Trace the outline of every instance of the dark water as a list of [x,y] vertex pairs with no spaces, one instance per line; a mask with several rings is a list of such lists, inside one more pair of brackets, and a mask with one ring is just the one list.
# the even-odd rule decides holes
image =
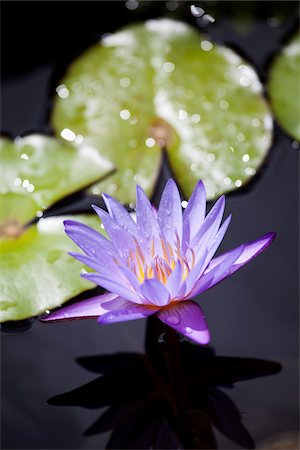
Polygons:
[[[233,213],[233,220],[223,246],[225,250],[253,239],[269,231],[277,231],[276,242],[254,261],[231,278],[200,296],[213,336],[210,348],[200,348],[180,339],[155,320],[131,322],[99,327],[95,321],[42,325],[37,320],[5,327],[1,338],[2,352],[2,449],[21,449],[158,448],[250,448],[269,439],[290,439],[290,447],[283,443],[277,448],[298,448],[294,438],[298,428],[298,283],[299,276],[298,241],[299,209],[298,184],[299,151],[292,148],[292,140],[275,124],[274,140],[270,155],[260,174],[247,188],[227,197],[227,211]],[[15,136],[33,131],[51,132],[48,120],[52,89],[70,60],[104,32],[111,31],[131,21],[170,14],[164,2],[145,2],[132,12],[123,2],[54,2],[2,2],[2,131]],[[216,22],[204,28],[213,38],[231,45],[253,63],[260,78],[265,82],[268,66],[272,58],[297,25],[297,2],[221,2],[200,5],[215,14]],[[81,194],[53,209],[51,213],[87,210],[89,201]],[[173,16],[196,23],[196,19],[189,13],[189,2],[181,2]],[[168,168],[164,165],[155,199],[168,175]],[[168,2],[168,9],[176,8],[175,2]]]

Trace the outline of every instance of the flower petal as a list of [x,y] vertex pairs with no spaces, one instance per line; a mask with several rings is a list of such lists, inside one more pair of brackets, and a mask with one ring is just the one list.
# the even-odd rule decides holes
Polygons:
[[98,257],[102,259],[96,260],[96,259],[86,255],[74,252],[69,252],[69,255],[73,257],[81,262],[99,273],[100,275],[113,280],[119,281],[119,266],[115,262],[112,257],[108,256],[104,254]]
[[159,281],[155,279],[146,279],[141,286],[141,291],[146,300],[147,300],[153,304],[153,305],[164,306],[168,303],[170,299],[170,295],[166,287]]
[[145,193],[141,187],[137,185],[136,200],[136,217],[137,227],[141,236],[139,243],[142,249],[146,254],[145,256],[150,256],[151,252],[151,241],[153,240],[155,249],[155,253],[161,255],[162,253],[160,249],[160,229],[157,220],[157,216],[152,206]]
[[182,284],[182,266],[180,262],[178,260],[175,268],[172,272],[168,278],[166,285],[166,287],[168,290],[171,298],[174,299],[176,296]]
[[206,267],[205,262],[206,264],[207,256],[207,252],[204,252],[204,253],[195,266],[187,276],[186,280],[183,282],[182,287],[178,293],[179,293],[182,298],[186,296],[193,288],[197,281],[199,280],[203,273]]
[[142,302],[140,298],[130,287],[128,282],[128,286],[124,285],[124,277],[120,277],[119,283],[110,279],[108,279],[96,273],[86,273],[81,275],[82,277],[102,287],[107,290],[120,296],[128,300],[136,303],[140,303]]
[[109,302],[118,298],[116,294],[109,293],[105,293],[105,294],[93,297],[73,304],[59,309],[49,314],[44,315],[39,319],[43,322],[50,322],[63,321],[85,319],[92,318],[96,318],[108,311],[101,306],[105,302]]
[[192,298],[210,288],[224,279],[230,275],[234,264],[241,255],[244,249],[243,244],[228,253],[224,259],[210,271],[205,270],[204,274],[202,276],[196,283],[191,292],[186,294],[188,298]]
[[[242,247],[244,247],[243,251],[239,257],[236,261],[233,268],[234,272],[253,259],[260,253],[264,250],[272,243],[276,236],[276,233],[271,232],[253,241],[247,243]],[[235,249],[225,253],[213,259],[208,266],[205,272],[206,273],[210,272],[213,268],[217,266],[235,250]]]
[[212,238],[216,235],[222,220],[223,215],[225,206],[225,196],[221,196],[217,201],[211,209],[205,219],[202,225],[195,235],[194,239],[192,240],[190,245],[194,249],[196,256],[196,260],[202,256],[204,249]]
[[102,195],[107,208],[110,215],[118,224],[120,226],[134,235],[137,235],[137,228],[136,224],[126,208],[113,198],[106,194]]
[[184,301],[163,309],[158,312],[158,316],[160,320],[185,336],[198,343],[203,345],[208,344],[210,340],[210,336],[203,312],[198,304],[192,301]]
[[110,239],[119,257],[123,260],[127,260],[131,249],[135,247],[134,245],[134,241],[130,233],[117,223],[108,213],[95,205],[91,205],[101,220]]
[[117,253],[114,247],[108,239],[107,239],[101,234],[95,230],[88,226],[79,222],[72,220],[65,220],[64,222],[65,230],[66,234],[89,256],[94,257],[98,254],[106,253],[113,256],[113,257],[117,257]]
[[128,301],[128,305],[124,305],[123,309],[112,310],[100,316],[97,320],[99,324],[107,324],[126,321],[140,319],[145,318],[157,312],[158,308],[146,305],[135,305],[129,302]]
[[208,264],[214,255],[221,243],[227,230],[231,220],[232,215],[230,214],[219,229],[217,233],[209,242],[207,248],[207,264]]
[[197,231],[204,221],[206,209],[206,194],[204,185],[202,181],[198,181],[194,190],[189,200],[186,208],[183,215],[183,236],[182,240],[184,245],[187,242],[191,242],[195,235]]
[[160,202],[159,206],[157,219],[161,229],[163,233],[164,238],[173,246],[176,239],[176,232],[181,242],[182,238],[182,211],[181,200],[179,192],[176,184],[173,179],[169,179],[164,189]]

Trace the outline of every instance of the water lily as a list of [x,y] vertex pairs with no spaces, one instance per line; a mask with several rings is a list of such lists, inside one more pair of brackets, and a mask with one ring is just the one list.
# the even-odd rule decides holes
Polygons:
[[136,221],[119,202],[104,193],[103,197],[109,213],[96,206],[93,206],[107,232],[108,239],[93,229],[76,221],[68,220],[64,222],[67,235],[79,246],[84,253],[71,253],[71,255],[94,270],[81,276],[106,289],[106,293],[63,308],[43,317],[42,321],[51,321],[96,318],[100,324],[104,324],[144,318],[153,314],[157,315],[160,320],[197,343],[206,345],[210,339],[209,331],[202,311],[199,305],[192,299],[231,275],[269,246],[275,237],[275,233],[269,233],[254,241],[242,245],[217,257],[214,256],[225,234],[231,219],[230,215],[221,225],[225,204],[224,196],[220,197],[206,216],[206,196],[203,182],[198,182],[183,214],[180,196],[175,183],[171,178],[166,185],[157,211],[151,204],[141,187],[137,186],[136,209]]

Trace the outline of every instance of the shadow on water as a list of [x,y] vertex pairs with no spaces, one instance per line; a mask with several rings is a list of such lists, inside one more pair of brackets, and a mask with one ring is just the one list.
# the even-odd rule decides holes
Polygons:
[[106,449],[127,448],[133,449],[137,448],[172,449],[180,448],[199,449],[218,449],[213,430],[213,426],[228,438],[244,448],[254,448],[253,439],[242,423],[242,416],[235,404],[223,390],[233,388],[235,383],[269,375],[280,372],[282,366],[277,362],[248,358],[242,358],[217,356],[211,347],[199,347],[184,340],[174,331],[152,316],[148,321],[145,345],[145,354],[133,353],[120,353],[78,358],[77,362],[81,367],[102,376],[71,391],[53,397],[47,402],[51,405],[62,406],[77,406],[93,409],[108,407],[102,415],[83,433],[87,436],[112,430]]

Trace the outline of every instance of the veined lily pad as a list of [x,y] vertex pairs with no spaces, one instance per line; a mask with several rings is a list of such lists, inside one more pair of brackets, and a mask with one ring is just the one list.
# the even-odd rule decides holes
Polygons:
[[213,44],[187,24],[164,19],[130,26],[117,33],[106,36],[97,44],[89,49],[72,64],[58,88],[52,119],[58,136],[67,137],[65,130],[71,130],[73,141],[79,135],[83,142],[97,149],[101,155],[111,160],[117,167],[116,173],[94,187],[94,192],[108,192],[127,204],[135,200],[135,182],[140,183],[150,196],[158,173],[161,154],[160,147],[166,147],[172,170],[186,195],[190,194],[199,177],[205,182],[209,199],[241,186],[253,176],[265,157],[271,142],[272,126],[271,115],[262,96],[262,87],[253,69],[235,53],[227,48]]
[[279,56],[275,59],[271,69],[269,81],[269,93],[275,115],[283,128],[293,137],[300,141],[300,34],[298,33],[283,50]]
[[93,149],[86,146],[77,149],[67,144],[50,137],[35,134],[21,138],[17,138],[14,142],[6,138],[0,138],[0,225],[7,220],[14,220],[24,224],[34,217],[38,211],[46,209],[52,204],[75,191],[87,186],[107,175],[113,168],[112,164],[104,159],[100,154]]
[[97,216],[79,216],[69,217],[52,217],[44,219],[40,219],[38,223],[29,227],[19,238],[0,240],[0,322],[23,319],[34,316],[52,308],[59,306],[64,302],[85,290],[94,288],[94,284],[79,276],[83,265],[67,254],[68,251],[76,251],[77,247],[65,234],[63,228],[63,219],[72,218],[85,223],[102,231]]

